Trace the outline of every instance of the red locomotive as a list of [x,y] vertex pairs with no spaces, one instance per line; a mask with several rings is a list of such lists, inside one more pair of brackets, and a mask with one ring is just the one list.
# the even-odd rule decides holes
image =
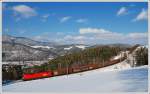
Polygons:
[[53,76],[53,72],[50,70],[45,70],[38,68],[24,68],[23,70],[23,74],[22,79],[25,80],[30,80],[42,78],[51,77]]
[[41,78],[49,77],[53,76],[52,72],[50,71],[47,71],[43,72],[34,73],[30,74],[30,73],[23,74],[23,80],[31,80]]

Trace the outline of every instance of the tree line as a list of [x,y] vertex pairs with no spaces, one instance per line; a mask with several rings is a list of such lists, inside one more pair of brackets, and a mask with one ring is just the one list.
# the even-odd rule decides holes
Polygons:
[[76,65],[84,65],[92,63],[102,63],[102,64],[106,62],[107,61],[109,61],[112,57],[117,55],[122,49],[119,47],[115,47],[104,46],[100,47],[90,48],[84,50],[80,52],[69,54],[63,55],[65,56],[60,56],[50,61],[49,62],[47,67],[47,65],[43,65],[44,67],[48,69],[55,70],[60,67],[60,68],[64,68]]

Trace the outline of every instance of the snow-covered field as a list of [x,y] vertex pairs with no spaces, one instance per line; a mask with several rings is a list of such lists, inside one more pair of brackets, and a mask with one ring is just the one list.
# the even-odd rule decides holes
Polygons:
[[[65,93],[70,92],[79,92],[88,93],[93,92],[97,93],[104,92],[147,92],[148,90],[148,70],[147,66],[142,66],[144,67],[123,69],[118,71],[105,71],[105,72],[103,71],[111,68],[103,68],[85,72],[73,74],[68,75],[48,78],[36,80],[20,82],[8,85],[3,86],[2,88],[4,92],[46,92]],[[115,69],[113,70],[117,70],[119,69]]]

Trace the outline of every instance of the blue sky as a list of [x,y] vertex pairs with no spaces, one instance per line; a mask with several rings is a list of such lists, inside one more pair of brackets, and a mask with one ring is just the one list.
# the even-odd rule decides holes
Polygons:
[[148,34],[147,7],[148,7],[146,2],[110,2],[88,3],[81,3],[77,2],[72,3],[63,2],[55,3],[57,2],[41,3],[42,2],[36,3],[24,3],[22,2],[18,3],[12,2],[14,3],[3,3],[3,34],[22,37],[27,37],[35,40],[44,41],[48,41],[68,44],[72,43],[93,44],[97,44],[120,43],[125,43],[134,44],[138,43],[143,44],[147,44],[148,39],[147,32]]

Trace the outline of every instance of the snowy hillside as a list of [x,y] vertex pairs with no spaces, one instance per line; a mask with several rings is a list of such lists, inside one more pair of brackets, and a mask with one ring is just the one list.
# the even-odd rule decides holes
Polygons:
[[83,50],[88,46],[81,45],[77,45],[75,46],[79,48]]
[[73,48],[71,45],[70,47],[66,48],[63,49],[65,50],[69,50]]
[[52,48],[53,49],[55,47],[45,46],[32,46],[30,47],[37,48],[42,48],[51,49]]
[[133,52],[129,54],[128,52],[127,57],[127,61],[129,61],[129,62],[132,67],[136,67],[137,61],[136,63],[135,57],[136,51],[141,50],[139,49],[143,48],[147,46],[138,46]]
[[[136,51],[141,50],[139,49],[146,47],[144,46],[138,46],[135,50],[134,49],[132,53],[129,53],[129,51],[122,51],[116,56],[111,59],[113,60],[118,59],[124,56],[125,53],[127,55],[127,59],[122,62],[119,63],[115,65],[110,66],[110,67],[114,66],[118,69],[119,69],[121,68],[120,67],[124,68],[136,67],[136,63],[135,56]],[[115,66],[117,65],[121,66],[119,67],[119,68]]]
[[89,46],[84,45],[72,45],[74,46],[70,46],[66,48],[63,49],[65,50],[69,50],[73,48],[74,47],[84,50],[84,49]]
[[[20,82],[8,85],[6,85],[2,87],[3,91],[12,92],[54,92],[58,93],[72,92],[84,92],[82,93],[91,92],[114,92],[145,92],[147,91],[147,87],[148,79],[147,80],[148,73],[147,66],[145,66],[143,67],[136,68],[121,70],[120,71],[102,72],[107,68],[98,69],[81,73],[71,74],[67,76],[60,76],[42,79],[29,81]],[[130,82],[130,86],[129,84]]]

